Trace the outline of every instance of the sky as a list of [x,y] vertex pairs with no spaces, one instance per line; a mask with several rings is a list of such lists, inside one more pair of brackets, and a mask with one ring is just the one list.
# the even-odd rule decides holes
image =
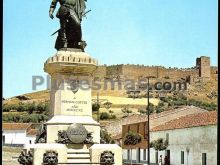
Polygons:
[[[82,22],[83,38],[87,43],[86,52],[98,60],[100,65],[127,64],[136,64],[153,65],[169,67],[187,68],[195,66],[196,58],[202,56],[209,56],[211,59],[211,65],[217,66],[218,16],[217,18],[218,6],[218,0],[138,0],[134,1],[130,0],[87,0],[87,10],[92,10]],[[43,71],[44,62],[50,57],[56,54],[56,50],[54,46],[57,35],[51,36],[52,33],[59,29],[59,20],[55,17],[53,20],[49,18],[49,7],[52,0],[21,0],[3,0],[3,97],[7,98],[18,95],[46,89],[46,79],[47,74]],[[32,90],[32,76],[41,76],[45,79],[45,83],[35,90]]]

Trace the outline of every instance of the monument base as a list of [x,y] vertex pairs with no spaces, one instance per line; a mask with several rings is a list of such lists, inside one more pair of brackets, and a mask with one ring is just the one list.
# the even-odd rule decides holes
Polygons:
[[103,162],[107,161],[104,159],[106,158],[110,159],[112,154],[113,157],[114,165],[122,165],[122,148],[120,147],[116,144],[95,144],[89,149],[90,151],[91,157],[91,161],[94,162]]
[[91,116],[70,116],[58,115],[60,116],[55,116],[53,117],[46,123],[47,127],[47,143],[56,143],[56,140],[58,140],[58,131],[65,130],[72,124],[75,123],[82,124],[90,134],[91,131],[92,135],[94,144],[95,143],[100,143],[100,124],[94,120]]
[[[74,163],[74,164],[78,163],[81,164],[85,163],[85,165],[90,163],[94,163],[105,162],[111,160],[114,164],[115,165],[122,165],[122,149],[116,144],[95,144],[89,147],[83,148],[79,145],[78,144],[74,145],[73,144],[71,148],[67,148],[69,147],[69,145],[61,144],[48,143],[44,144],[40,144],[30,144],[26,146],[25,145],[26,154],[29,150],[31,152],[33,156],[31,159],[33,160],[32,165],[39,165],[51,163],[52,165],[55,165],[56,163],[69,164]],[[51,162],[57,162],[54,164]]]
[[[122,165],[122,150],[117,144],[100,144],[100,124],[92,118],[92,103],[90,83],[91,83],[93,73],[97,67],[97,61],[84,52],[82,52],[77,49],[67,49],[58,50],[55,56],[51,57],[45,62],[44,69],[51,77],[50,108],[50,120],[46,122],[40,130],[36,140],[37,144],[30,144],[25,146],[25,152],[22,152],[18,159],[20,164],[26,164],[39,165],[46,164],[50,165],[63,164],[99,164],[101,163],[107,165],[111,164],[118,165]],[[88,83],[81,83],[86,82]]]

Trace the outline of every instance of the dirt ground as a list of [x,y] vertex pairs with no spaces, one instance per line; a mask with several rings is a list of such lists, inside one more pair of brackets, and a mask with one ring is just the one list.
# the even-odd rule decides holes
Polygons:
[[19,162],[18,164],[17,158],[13,158],[13,157],[17,157],[19,156],[22,149],[21,148],[9,147],[3,147],[2,150],[2,164],[5,165],[19,165]]

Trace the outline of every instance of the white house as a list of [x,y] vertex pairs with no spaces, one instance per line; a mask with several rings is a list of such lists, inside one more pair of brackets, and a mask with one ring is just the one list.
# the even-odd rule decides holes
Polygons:
[[[157,156],[162,155],[163,159],[167,155],[170,159],[170,164],[175,165],[217,165],[217,112],[215,111],[213,112],[209,112],[190,115],[173,120],[161,125],[156,127],[151,130],[151,140],[155,140],[159,138],[167,139],[169,143],[168,147],[166,151],[159,151]],[[154,149],[151,154],[151,159],[153,163],[156,163],[156,153]]]
[[[166,122],[151,129],[150,134],[150,138],[151,142],[159,138],[163,138],[164,140],[168,140],[169,145],[166,150],[157,152],[152,148],[150,150],[150,159],[151,163],[156,164],[158,161],[161,154],[163,163],[166,155],[170,160],[170,165],[217,165],[217,111],[211,112],[206,112],[188,115]],[[146,164],[147,156],[147,150],[136,149],[132,153],[132,160],[137,160],[133,162],[142,162]],[[124,149],[123,158],[126,159],[130,159],[129,152]]]
[[2,129],[2,144],[5,145],[11,145],[24,146],[22,145],[27,144],[34,143],[35,142],[37,130],[33,127],[33,124],[29,123],[3,123]]

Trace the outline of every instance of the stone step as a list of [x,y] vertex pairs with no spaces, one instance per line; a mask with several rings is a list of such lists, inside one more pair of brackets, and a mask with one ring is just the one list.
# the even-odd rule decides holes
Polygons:
[[90,158],[91,160],[89,149],[68,149],[67,152],[67,162],[70,163],[90,163]]
[[67,151],[67,154],[90,154],[90,152],[79,152]]
[[85,154],[78,154],[72,153],[68,153],[67,155],[68,159],[69,157],[74,158],[85,158],[83,157],[87,158],[90,158],[90,154],[89,153]]
[[89,157],[89,159],[85,159],[81,158],[77,159],[73,158],[75,159],[69,159],[68,157],[67,162],[70,163],[90,163],[91,162]]
[[89,153],[89,149],[69,149],[68,148],[67,153],[71,153],[75,152],[80,153]]
[[67,159],[90,159],[90,156],[86,156],[82,157],[84,156],[78,157],[72,156],[68,156]]

